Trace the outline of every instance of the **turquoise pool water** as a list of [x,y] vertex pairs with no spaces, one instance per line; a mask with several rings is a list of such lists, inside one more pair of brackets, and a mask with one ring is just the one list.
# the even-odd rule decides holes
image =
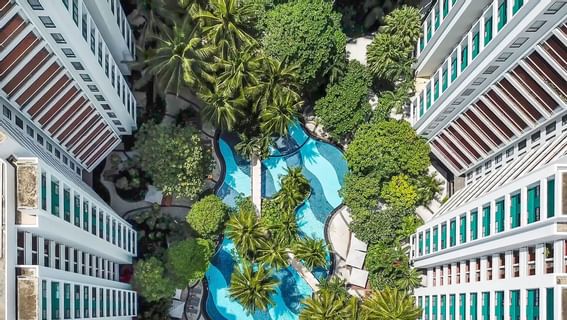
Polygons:
[[[312,190],[311,195],[305,203],[295,211],[301,234],[323,240],[325,221],[333,210],[341,204],[342,200],[339,194],[347,169],[347,164],[340,150],[329,144],[310,138],[299,124],[290,127],[288,138],[278,140],[271,156],[262,163],[263,197],[270,197],[280,189],[279,176],[285,173],[285,168],[300,166],[304,175],[309,179]],[[209,317],[214,320],[259,319],[274,319],[293,320],[298,319],[300,301],[312,294],[312,290],[302,278],[290,267],[277,272],[276,276],[281,282],[273,297],[274,305],[268,312],[247,315],[241,306],[228,296],[228,288],[232,271],[236,262],[233,257],[234,245],[230,239],[225,238],[220,248],[213,258],[211,265],[206,274],[209,287],[206,308]],[[237,155],[234,149],[234,138],[222,137],[219,142],[219,148],[225,160],[226,169],[224,182],[217,193],[225,203],[234,206],[237,195],[249,196],[251,192],[251,183],[249,163]],[[325,277],[327,270],[321,269],[314,272],[317,277]]]

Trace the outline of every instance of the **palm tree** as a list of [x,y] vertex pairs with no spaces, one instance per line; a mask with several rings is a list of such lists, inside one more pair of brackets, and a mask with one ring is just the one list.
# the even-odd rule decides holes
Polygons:
[[196,20],[202,21],[203,25],[203,29],[207,36],[211,41],[219,50],[221,57],[227,57],[231,48],[239,49],[242,45],[255,43],[255,40],[246,32],[250,26],[247,24],[253,14],[253,7],[248,3],[236,0],[210,0],[209,4],[210,10],[200,10],[193,15]]
[[436,198],[441,191],[441,186],[442,182],[437,179],[435,173],[429,173],[431,174],[424,175],[417,179],[416,180],[417,192],[419,196],[419,201],[417,202],[424,205],[428,205],[432,200]]
[[347,284],[345,280],[335,275],[329,278],[325,278],[320,281],[319,286],[319,291],[328,291],[339,297],[347,297],[348,295],[347,288]]
[[226,234],[234,243],[237,250],[241,255],[247,257],[254,256],[254,253],[262,246],[262,242],[264,239],[265,233],[264,229],[258,220],[254,212],[243,210],[231,216],[227,224],[227,229]]
[[305,199],[305,194],[290,184],[282,185],[281,190],[277,193],[274,199],[278,204],[283,211],[293,211],[296,207],[298,205]]
[[403,6],[395,10],[386,16],[384,20],[385,24],[382,28],[381,32],[399,36],[405,45],[413,50],[418,39],[421,33],[421,16],[418,8],[407,6]]
[[240,50],[233,48],[230,53],[227,59],[220,57],[213,67],[216,69],[221,70],[218,76],[218,85],[221,90],[226,90],[230,96],[234,96],[248,87],[257,85],[259,81],[259,74],[263,59],[260,53],[258,46],[254,45],[250,45]]
[[276,239],[271,239],[263,242],[261,247],[258,250],[257,260],[261,263],[271,267],[277,270],[287,267],[289,265],[287,255],[287,251],[283,241]]
[[301,320],[338,320],[353,319],[352,305],[350,299],[336,295],[330,291],[322,290],[313,296],[306,299],[302,302],[304,306],[300,313],[299,318]]
[[279,283],[277,279],[262,265],[254,267],[249,263],[245,263],[242,267],[235,266],[235,269],[232,275],[229,290],[230,297],[240,303],[248,314],[253,314],[257,311],[266,311],[273,302],[270,297],[274,294]]
[[406,291],[410,291],[420,286],[421,284],[421,273],[420,273],[414,268],[409,268],[403,272],[403,276],[400,278],[396,280],[396,286],[400,289]]
[[223,129],[232,130],[239,116],[243,114],[240,108],[246,104],[246,100],[242,97],[239,96],[235,98],[229,96],[220,89],[218,85],[214,85],[212,90],[204,87],[198,92],[198,95],[204,103],[204,107],[201,111],[204,118],[209,121],[214,125]]
[[211,69],[207,61],[211,57],[214,52],[213,48],[205,45],[198,29],[190,19],[187,17],[181,21],[174,21],[172,28],[163,23],[158,23],[160,33],[149,36],[157,42],[157,47],[148,49],[146,53],[148,57],[144,61],[145,68],[143,72],[155,75],[159,88],[164,91],[172,91],[177,95],[184,84],[191,86],[196,87],[204,80],[211,80]]
[[368,66],[370,71],[380,78],[391,81],[406,80],[412,78],[413,74],[411,53],[413,48],[406,47],[401,39],[395,35],[390,35],[383,33],[378,33],[374,38],[371,44],[368,46],[367,57]]
[[403,291],[399,291],[396,289],[386,288],[382,291],[375,291],[370,297],[363,301],[361,315],[363,320],[379,319],[390,320],[416,320],[421,314],[421,308],[417,307],[412,297]]
[[282,185],[289,185],[303,193],[307,193],[310,187],[307,178],[303,175],[301,167],[297,166],[295,167],[289,167],[286,169],[286,173],[281,179]]
[[266,159],[270,153],[270,147],[272,143],[272,139],[270,136],[262,135],[253,137],[249,137],[244,134],[239,134],[240,142],[235,145],[236,152],[248,160],[252,160],[253,156],[257,156],[262,159]]
[[280,216],[281,224],[274,224],[270,226],[270,230],[271,234],[277,241],[282,241],[286,246],[292,243],[298,239],[298,235],[299,229],[295,215],[294,211],[287,211],[285,210],[281,212],[281,218]]
[[262,76],[258,84],[247,88],[245,94],[255,97],[255,110],[261,110],[272,104],[274,100],[282,99],[286,96],[290,96],[291,101],[299,101],[300,97],[299,93],[300,88],[298,84],[299,74],[299,65],[287,65],[277,59],[265,56],[262,66]]
[[307,268],[312,270],[316,267],[324,267],[327,263],[326,256],[327,252],[327,248],[323,240],[315,239],[307,237],[297,241],[293,247],[293,251],[297,259],[302,260],[304,264]]
[[284,95],[282,96],[277,96],[270,104],[263,108],[260,117],[261,122],[260,126],[262,131],[267,135],[276,135],[283,136],[288,133],[288,127],[296,120],[299,113],[298,110],[302,102],[293,99],[292,95]]

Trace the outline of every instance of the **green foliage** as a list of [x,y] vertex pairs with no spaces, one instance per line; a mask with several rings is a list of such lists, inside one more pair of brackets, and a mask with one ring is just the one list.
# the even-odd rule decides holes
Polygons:
[[416,188],[412,185],[408,177],[403,174],[399,174],[401,175],[394,176],[389,182],[385,184],[381,191],[381,197],[385,202],[387,204],[393,208],[398,209],[410,209],[414,208],[418,200],[418,196]]
[[165,125],[159,125],[152,123],[145,123],[137,133],[135,148],[139,152],[141,167],[152,176],[154,185],[167,195],[175,195],[180,197],[195,198],[202,190],[204,186],[204,180],[212,168],[212,158],[210,152],[204,147],[198,134],[194,133],[192,129],[188,127],[183,128]]
[[360,175],[364,175],[373,174],[381,178],[385,181],[394,176],[402,173],[412,177],[416,177],[425,173],[430,164],[429,155],[429,147],[425,141],[417,135],[409,123],[405,121],[398,121],[390,120],[388,121],[383,121],[363,126],[358,130],[352,142],[349,146],[345,154],[350,169],[353,174]]
[[303,175],[300,167],[291,167],[286,169],[286,174],[280,178],[281,182],[281,188],[274,198],[275,200],[283,211],[291,211],[297,207],[300,203],[304,201],[310,190],[309,180]]
[[387,287],[396,287],[396,281],[405,277],[409,269],[407,252],[403,249],[399,243],[388,243],[384,242],[370,246],[366,259],[365,268],[370,272],[370,281],[373,288],[380,290]]
[[252,208],[248,207],[248,202],[241,202],[245,205],[239,208],[238,212],[232,215],[227,223],[226,234],[234,243],[236,249],[241,256],[250,258],[255,256],[257,250],[261,247],[266,235],[266,231],[256,216],[255,210],[252,203]]
[[409,101],[409,96],[408,92],[409,88],[407,86],[403,86],[393,91],[385,91],[381,93],[378,98],[378,102],[375,109],[373,113],[373,121],[382,121],[390,119],[392,111],[399,114],[403,112],[404,105],[406,105]]
[[336,296],[336,297],[340,297],[345,298],[349,296],[347,289],[347,285],[346,281],[338,276],[334,275],[320,280],[319,287],[319,291],[326,291],[330,292]]
[[421,33],[421,15],[418,8],[407,6],[402,6],[386,16],[384,20],[385,24],[380,31],[387,34],[393,35],[397,35],[403,43],[405,45],[413,49]]
[[262,203],[262,212],[260,220],[262,226],[268,230],[272,238],[285,244],[285,245],[289,245],[298,238],[298,227],[294,211],[288,210],[282,210],[277,201],[270,199],[264,199]]
[[390,208],[386,208],[379,211],[371,211],[362,209],[352,210],[352,216],[353,220],[349,226],[351,231],[356,234],[357,238],[369,244],[373,244],[386,240],[393,241],[396,237],[401,224],[404,217],[412,213]]
[[369,90],[372,80],[366,68],[357,61],[351,61],[348,66],[347,73],[341,80],[334,84],[329,85],[326,90],[326,95],[315,103],[314,109],[316,116],[320,118],[323,125],[330,134],[333,139],[338,140],[344,139],[351,136],[358,126],[366,122],[371,112],[371,108],[368,100]]
[[162,262],[157,257],[152,257],[146,260],[139,260],[134,266],[133,285],[142,297],[143,296],[148,302],[156,302],[162,299],[169,298],[174,294],[175,287],[169,278],[165,277],[165,269]]
[[380,194],[381,182],[379,178],[372,175],[362,176],[355,175],[351,173],[347,173],[344,184],[340,191],[340,194],[345,204],[350,208],[354,210],[359,209],[366,209],[368,210],[377,208],[378,204],[377,194]]
[[331,2],[312,0],[297,0],[278,5],[266,15],[264,35],[262,42],[267,53],[280,60],[300,64],[300,84],[306,88],[316,88],[338,62],[345,59],[346,35],[341,31],[340,20],[340,14],[333,12],[333,6]]
[[210,260],[214,252],[214,243],[210,240],[190,238],[176,243],[170,246],[166,251],[167,267],[171,277],[177,287],[181,289],[186,287],[190,282],[198,280],[204,277],[206,271],[209,265]]
[[436,198],[441,191],[441,182],[436,177],[436,173],[431,173],[433,174],[428,174],[420,176],[421,177],[416,178],[414,183],[416,186],[419,198],[418,203],[422,205],[428,205],[432,200]]
[[400,227],[398,231],[398,239],[406,239],[416,232],[417,228],[423,225],[423,221],[418,216],[414,214],[410,214],[402,218],[402,222]]
[[386,288],[382,291],[374,292],[371,296],[365,299],[362,304],[361,320],[368,320],[383,319],[388,320],[416,320],[421,316],[422,312],[421,308],[417,307],[413,298],[405,292],[396,289]]
[[292,248],[294,254],[297,259],[302,260],[304,264],[308,269],[312,270],[317,267],[322,267],[326,266],[326,260],[327,248],[324,240],[306,237],[299,240],[295,242]]
[[273,239],[264,241],[259,249],[257,258],[258,262],[275,269],[281,269],[288,266],[288,261],[286,245],[281,241]]
[[222,231],[222,229],[227,218],[229,209],[217,195],[208,195],[192,205],[192,207],[187,216],[187,221],[192,228],[203,238],[216,238]]
[[240,267],[236,265],[231,278],[229,290],[230,297],[240,303],[248,314],[251,315],[258,311],[266,311],[273,303],[271,297],[276,291],[278,284],[278,280],[273,276],[272,272],[267,270],[263,265],[253,266],[249,263],[245,263]]
[[357,303],[356,298],[352,297],[351,299],[342,296],[338,296],[332,292],[327,290],[322,290],[310,297],[309,297],[302,301],[304,307],[301,311],[299,318],[301,320],[336,320],[353,319],[353,315],[355,315]]

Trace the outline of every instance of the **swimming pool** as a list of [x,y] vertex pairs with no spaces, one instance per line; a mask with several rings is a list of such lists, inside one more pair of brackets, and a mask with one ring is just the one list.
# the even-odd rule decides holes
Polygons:
[[[339,194],[347,169],[347,164],[340,150],[329,144],[313,139],[307,135],[300,124],[290,126],[288,137],[278,140],[269,158],[262,162],[263,197],[271,197],[280,189],[279,176],[284,174],[287,167],[300,166],[304,175],[308,178],[311,186],[311,194],[307,201],[296,210],[298,224],[301,234],[319,239],[324,239],[325,221],[333,210],[341,204],[342,200]],[[293,268],[286,268],[277,272],[276,276],[281,282],[273,297],[274,305],[266,312],[249,316],[240,305],[228,296],[228,287],[232,271],[235,264],[234,246],[231,240],[226,237],[213,258],[210,267],[207,271],[208,291],[206,310],[212,320],[256,319],[274,319],[293,320],[298,319],[300,301],[312,294],[312,290]],[[226,203],[234,207],[237,195],[247,196],[251,195],[251,180],[249,163],[234,152],[235,139],[223,136],[219,141],[219,149],[225,161],[225,179],[217,193]],[[327,270],[313,271],[318,278],[326,276]]]

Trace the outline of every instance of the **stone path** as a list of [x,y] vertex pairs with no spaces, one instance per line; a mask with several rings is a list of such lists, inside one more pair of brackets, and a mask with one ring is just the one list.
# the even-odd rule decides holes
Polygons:
[[307,283],[310,286],[314,293],[319,291],[319,282],[316,277],[312,274],[312,272],[307,269],[300,261],[296,259],[292,252],[288,252],[288,256],[290,263],[290,264]]
[[252,177],[251,181],[252,187],[252,201],[256,208],[258,216],[261,214],[261,184],[262,184],[261,177],[261,161],[258,157],[254,157],[251,162],[251,167]]
[[330,219],[328,224],[327,233],[327,239],[329,239],[329,243],[334,253],[335,263],[334,273],[341,278],[348,282],[350,275],[346,261],[350,244],[351,233],[348,225],[351,221],[350,214],[348,207],[343,206],[337,210]]
[[365,36],[353,39],[352,39],[347,43],[346,48],[349,60],[358,60],[361,64],[366,65],[366,57],[367,47],[372,41],[373,35],[368,35],[370,36]]

